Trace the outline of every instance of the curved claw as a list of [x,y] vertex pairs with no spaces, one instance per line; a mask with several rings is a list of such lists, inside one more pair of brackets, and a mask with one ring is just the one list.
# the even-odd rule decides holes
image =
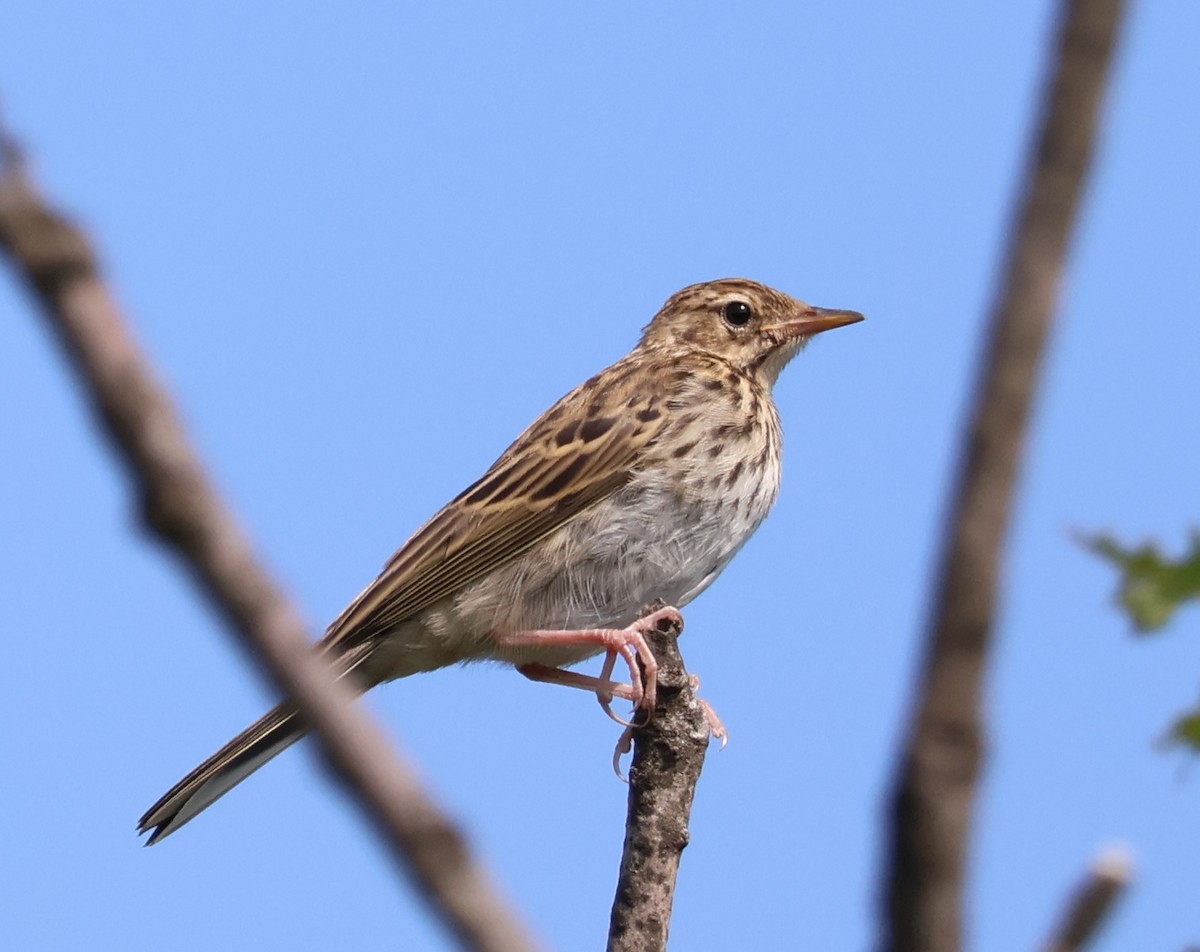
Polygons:
[[630,731],[641,725],[637,724],[630,720],[626,720],[612,710],[611,706],[612,700],[611,695],[605,697],[598,693],[597,697],[603,710],[610,719],[624,727],[626,731]]
[[617,777],[628,784],[630,778],[621,771],[620,761],[623,756],[631,752],[633,739],[633,726],[628,726],[622,733],[619,738],[615,748],[612,760],[612,766]]
[[688,679],[690,688],[701,706],[710,731],[710,738],[717,738],[720,742],[720,750],[724,750],[728,744],[729,738],[728,731],[722,720],[709,702],[698,696],[701,682],[699,676],[694,674],[689,674]]

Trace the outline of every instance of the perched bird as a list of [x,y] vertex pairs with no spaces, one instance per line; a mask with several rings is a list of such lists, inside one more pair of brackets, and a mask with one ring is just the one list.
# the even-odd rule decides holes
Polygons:
[[[529,427],[482,476],[428,521],[394,555],[380,574],[329,627],[318,648],[359,689],[458,662],[487,659],[509,662],[529,678],[593,690],[605,704],[617,695],[653,711],[656,667],[643,634],[707,588],[762,522],[776,499],[781,474],[781,427],[771,390],[781,370],[814,334],[862,320],[857,312],[817,308],[748,279],[726,279],[689,286],[672,296],[648,325],[633,352],[564,396]],[[169,790],[139,821],[139,832],[150,832],[149,845],[170,834],[303,735],[305,726],[286,702],[235,738]],[[602,652],[607,658],[600,678],[561,669]],[[631,684],[615,684],[608,678],[618,657],[630,667]],[[640,620],[640,608],[658,598],[672,607]]]

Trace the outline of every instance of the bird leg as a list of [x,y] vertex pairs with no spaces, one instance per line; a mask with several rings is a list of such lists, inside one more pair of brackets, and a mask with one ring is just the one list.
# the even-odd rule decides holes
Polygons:
[[611,707],[614,696],[627,700],[634,701],[634,689],[632,685],[610,681],[609,677],[617,657],[617,651],[609,651],[601,675],[595,677],[536,663],[531,663],[519,666],[518,671],[531,680],[577,688],[595,693],[602,708],[611,719],[627,728],[635,725],[614,712]]
[[[656,701],[657,673],[658,665],[645,639],[645,632],[656,630],[663,621],[682,626],[682,620],[677,610],[669,607],[652,612],[623,629],[600,628],[571,631],[538,630],[511,632],[497,637],[505,647],[534,646],[600,646],[607,654],[601,677],[596,678],[535,663],[518,666],[519,671],[534,680],[561,684],[595,692],[602,706],[618,722],[628,724],[612,713],[609,706],[613,697],[623,697],[652,714]],[[619,684],[611,681],[610,676],[618,656],[624,659],[630,671],[631,684]]]

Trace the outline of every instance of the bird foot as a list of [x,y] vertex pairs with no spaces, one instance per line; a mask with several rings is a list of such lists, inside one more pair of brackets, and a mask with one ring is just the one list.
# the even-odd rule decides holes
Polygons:
[[[705,699],[695,696],[704,714],[710,738],[719,740],[721,751],[727,746],[729,738],[728,731],[720,717],[710,703]],[[631,752],[635,729],[644,725],[627,724],[621,734],[616,745],[612,760],[613,769],[618,778],[626,782],[630,778],[621,770],[621,759],[627,754]],[[689,674],[688,679],[693,695],[697,695],[700,687],[700,679],[697,675]]]
[[[676,609],[668,607],[650,613],[623,629],[588,629],[573,631],[538,630],[515,632],[503,636],[501,640],[507,646],[598,645],[607,653],[600,677],[592,677],[536,663],[520,665],[517,670],[532,680],[564,685],[594,692],[607,714],[625,727],[634,726],[610,710],[614,697],[630,700],[636,709],[643,709],[651,716],[657,700],[657,663],[645,637],[647,633],[668,625],[682,627],[682,617]],[[610,678],[618,656],[625,661],[630,673],[630,684],[615,683]]]

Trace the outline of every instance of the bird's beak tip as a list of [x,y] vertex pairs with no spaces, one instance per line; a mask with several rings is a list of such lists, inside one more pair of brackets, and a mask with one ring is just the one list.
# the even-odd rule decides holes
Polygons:
[[788,322],[787,326],[791,336],[802,337],[809,337],[822,332],[864,321],[866,316],[856,311],[815,307],[807,307],[793,320]]

